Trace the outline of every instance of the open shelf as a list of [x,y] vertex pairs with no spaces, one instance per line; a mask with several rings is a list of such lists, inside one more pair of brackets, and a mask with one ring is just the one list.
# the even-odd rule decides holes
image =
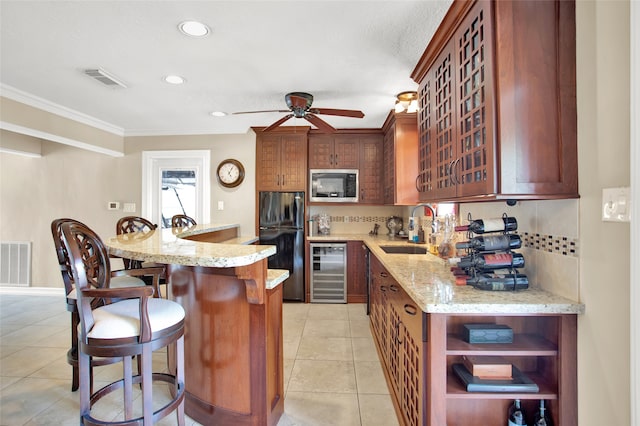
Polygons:
[[447,388],[446,399],[503,399],[510,400],[519,399],[523,400],[527,399],[538,400],[542,399],[549,400],[555,400],[558,396],[553,386],[546,382],[542,376],[534,372],[525,372],[524,374],[537,384],[539,388],[539,392],[470,392],[466,390],[461,382],[452,372],[447,373]]
[[512,356],[556,356],[558,352],[557,345],[541,336],[534,334],[514,334],[513,343],[479,344],[471,344],[463,340],[461,336],[454,334],[448,334],[446,355],[484,355],[503,356],[507,355]]

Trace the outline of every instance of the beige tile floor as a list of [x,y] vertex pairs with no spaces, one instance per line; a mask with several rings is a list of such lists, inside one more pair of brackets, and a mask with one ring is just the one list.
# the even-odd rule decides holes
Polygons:
[[[364,304],[284,304],[285,412],[277,426],[397,426],[396,418],[369,328]],[[65,309],[62,296],[43,296],[0,294],[0,426],[37,425],[78,425],[78,394],[70,391],[71,367],[65,362],[69,343],[69,314]],[[122,419],[118,393],[103,399],[94,410],[98,418]],[[121,371],[117,364],[98,368],[94,374],[97,385],[105,384],[117,378]],[[163,368],[166,356],[154,353],[154,368]],[[153,396],[160,405],[167,390],[162,389]],[[168,416],[160,424],[171,425],[176,423],[174,416]],[[187,426],[200,424],[187,417]]]

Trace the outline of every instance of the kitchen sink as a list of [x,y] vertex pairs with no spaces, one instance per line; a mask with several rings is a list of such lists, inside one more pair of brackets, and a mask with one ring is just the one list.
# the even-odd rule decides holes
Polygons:
[[379,246],[385,253],[392,254],[426,254],[428,250],[424,247],[416,246],[390,245],[392,246]]

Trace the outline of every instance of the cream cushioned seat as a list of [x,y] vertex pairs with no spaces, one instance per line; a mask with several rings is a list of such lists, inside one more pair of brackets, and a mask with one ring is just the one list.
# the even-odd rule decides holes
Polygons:
[[[128,299],[97,308],[92,311],[95,323],[92,328],[88,333],[88,337],[94,339],[108,339],[123,338],[139,336],[140,332],[139,309],[139,301],[136,299]],[[149,319],[152,332],[165,329],[178,323],[185,318],[185,311],[179,304],[165,299],[153,298],[148,300],[148,307]]]

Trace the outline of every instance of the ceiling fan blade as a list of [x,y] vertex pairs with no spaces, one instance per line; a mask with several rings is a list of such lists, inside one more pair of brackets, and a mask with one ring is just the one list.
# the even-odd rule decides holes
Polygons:
[[252,111],[236,112],[230,113],[233,115],[247,114],[260,113],[268,113],[273,112],[284,113],[291,112],[288,110],[263,110],[259,111]]
[[267,132],[272,130],[278,127],[285,122],[294,116],[293,114],[288,114],[264,129],[263,128],[263,132]]
[[315,114],[342,116],[358,118],[363,118],[364,114],[362,111],[356,110],[322,108],[315,108],[309,111]]
[[336,131],[337,130],[326,122],[315,115],[310,113],[307,113],[303,118],[305,119],[314,125],[320,130],[326,133],[332,133]]

